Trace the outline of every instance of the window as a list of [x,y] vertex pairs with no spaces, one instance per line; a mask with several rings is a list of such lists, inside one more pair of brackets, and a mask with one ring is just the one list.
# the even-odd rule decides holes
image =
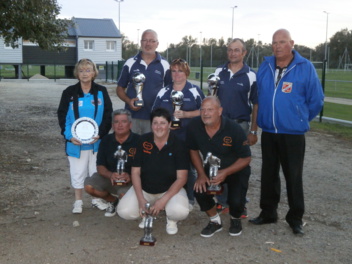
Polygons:
[[106,50],[109,51],[115,51],[116,49],[116,41],[106,41]]
[[12,44],[9,44],[5,43],[4,48],[7,49],[13,49],[11,45]]
[[91,50],[91,52],[94,48],[94,41],[92,40],[85,40],[84,43],[84,50]]

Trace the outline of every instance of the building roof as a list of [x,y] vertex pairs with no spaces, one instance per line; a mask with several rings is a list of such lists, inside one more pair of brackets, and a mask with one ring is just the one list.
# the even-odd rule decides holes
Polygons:
[[68,35],[76,37],[101,37],[108,38],[106,37],[116,38],[120,38],[122,37],[120,32],[117,28],[115,24],[112,19],[103,19],[81,18],[75,18],[75,17],[71,20],[74,22],[74,26],[68,29]]

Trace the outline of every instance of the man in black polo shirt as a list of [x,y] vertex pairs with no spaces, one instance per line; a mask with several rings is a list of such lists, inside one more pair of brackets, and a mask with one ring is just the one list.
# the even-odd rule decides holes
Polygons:
[[[201,116],[193,119],[188,128],[187,133],[187,144],[189,148],[192,162],[198,173],[198,177],[194,186],[195,196],[202,211],[206,212],[210,219],[209,223],[201,232],[201,237],[210,237],[222,230],[221,218],[217,212],[215,202],[212,195],[206,193],[207,186],[211,184],[217,184],[228,183],[228,192],[227,201],[229,205],[231,220],[231,225],[229,230],[230,236],[237,236],[241,234],[242,230],[241,220],[240,218],[245,206],[245,196],[242,192],[247,189],[250,172],[249,164],[251,160],[251,154],[249,145],[243,144],[246,140],[246,136],[242,129],[238,124],[231,120],[222,116],[222,108],[217,97],[209,96],[203,100],[201,108]],[[208,165],[203,169],[203,161],[199,153],[205,158],[209,152],[221,160],[217,176],[212,180],[209,179],[208,172]]]
[[[91,177],[87,177],[84,184],[86,192],[95,197],[101,198],[107,201],[107,206],[105,216],[110,217],[116,215],[116,207],[119,200],[115,195],[125,193],[131,185],[131,180],[130,176],[131,172],[131,164],[135,152],[136,144],[139,139],[140,135],[131,132],[132,123],[131,114],[128,110],[122,109],[113,111],[112,116],[112,126],[114,133],[108,135],[103,138],[100,144],[97,159],[97,169],[98,173],[93,174]],[[120,145],[122,149],[127,155],[127,161],[124,166],[124,171],[121,175],[117,173],[117,164],[118,160],[114,155]],[[128,184],[124,186],[118,186],[113,183],[116,181],[120,181],[122,180]]]

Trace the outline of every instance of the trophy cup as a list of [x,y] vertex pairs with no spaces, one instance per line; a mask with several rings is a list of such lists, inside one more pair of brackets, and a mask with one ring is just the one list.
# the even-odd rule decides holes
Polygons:
[[[171,96],[170,96],[173,103],[174,112],[175,111],[180,110],[181,107],[183,103],[184,94],[180,91],[176,91],[174,89],[171,93]],[[181,126],[181,120],[175,117],[173,117],[173,119],[171,123],[171,127],[176,128],[180,128]]]
[[145,207],[147,211],[145,213],[145,217],[146,217],[144,225],[144,236],[142,237],[140,241],[140,245],[147,246],[154,246],[156,242],[156,239],[152,234],[153,216],[149,214],[150,204],[151,203],[146,203]]
[[217,96],[218,91],[219,87],[219,83],[220,79],[216,74],[213,73],[209,75],[207,80],[208,86],[208,95]]
[[[220,166],[221,161],[218,157],[214,156],[213,156],[211,152],[208,152],[206,157],[204,161],[203,160],[203,165],[207,165],[205,164],[209,163],[209,176],[210,180],[217,176],[218,169]],[[217,185],[211,184],[211,185],[207,187],[207,191],[206,192],[207,194],[218,195],[222,193],[223,188],[221,185]]]
[[[128,156],[126,152],[122,149],[121,145],[119,145],[116,152],[114,153],[114,157],[117,158],[117,173],[121,175],[124,171],[126,161],[127,163]],[[127,183],[123,180],[114,180],[114,185],[120,185],[118,186],[124,185]]]
[[136,72],[135,74],[134,72],[132,79],[138,100],[134,102],[134,106],[138,107],[142,107],[144,106],[144,102],[142,96],[142,92],[145,80],[146,79],[144,74],[140,73],[141,72]]

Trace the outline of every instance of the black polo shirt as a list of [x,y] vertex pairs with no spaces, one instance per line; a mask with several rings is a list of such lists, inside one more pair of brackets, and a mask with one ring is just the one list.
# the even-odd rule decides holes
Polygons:
[[[188,148],[194,150],[199,150],[205,159],[208,152],[210,152],[217,157],[221,159],[220,170],[228,167],[238,160],[236,159],[250,157],[251,155],[250,147],[247,145],[243,145],[243,142],[247,140],[246,136],[242,128],[232,120],[225,117],[221,117],[221,127],[211,139],[206,132],[204,124],[202,121],[200,116],[193,118],[187,129],[186,143]],[[209,165],[207,164],[205,171],[208,175],[209,170],[208,169]],[[249,169],[249,166],[243,169]]]
[[160,151],[155,144],[153,134],[152,132],[142,135],[137,145],[136,152],[133,162],[133,167],[141,167],[141,178],[142,188],[146,193],[156,194],[166,192],[176,180],[177,175],[176,170],[189,170],[189,154],[184,143],[177,138],[171,130],[169,137],[165,146]]
[[115,133],[109,134],[104,137],[100,143],[100,144],[97,156],[97,166],[105,166],[109,171],[113,172],[117,172],[117,158],[114,157],[114,153],[116,152],[119,145],[121,145],[122,149],[126,151],[128,154],[127,164],[126,162],[124,171],[130,174],[131,170],[132,161],[136,150],[136,145],[140,137],[141,136],[132,132],[131,133],[125,142],[122,144],[116,141]]

